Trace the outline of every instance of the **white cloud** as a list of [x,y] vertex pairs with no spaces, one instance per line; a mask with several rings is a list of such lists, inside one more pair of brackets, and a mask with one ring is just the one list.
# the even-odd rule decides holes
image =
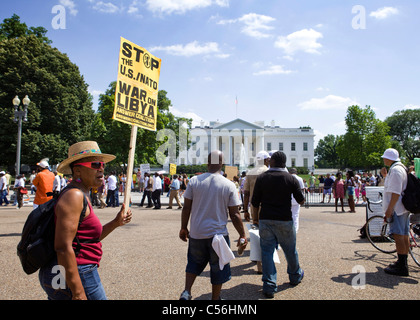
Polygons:
[[276,20],[276,19],[269,16],[252,13],[248,13],[237,19],[222,20],[217,23],[223,25],[237,23],[241,23],[244,25],[241,30],[241,32],[251,37],[258,38],[258,39],[263,38],[272,37],[267,31],[274,29],[273,27],[268,25],[270,23]]
[[203,8],[210,6],[215,5],[222,7],[229,7],[229,0],[146,0],[146,5],[149,10],[156,13],[166,14],[170,14],[174,13],[178,14],[182,14],[190,10],[198,9]]
[[384,7],[370,13],[370,16],[380,20],[385,19],[392,15],[395,15],[399,13],[399,11],[397,8],[391,7]]
[[408,109],[413,110],[420,109],[420,105],[408,104],[404,106],[403,109],[404,110]]
[[269,69],[259,71],[252,74],[256,76],[265,75],[270,75],[285,74],[289,74],[295,71],[290,70],[285,70],[283,65],[273,65],[268,68]]
[[196,40],[185,45],[180,44],[168,46],[164,47],[165,46],[158,46],[150,48],[150,51],[163,51],[171,55],[189,57],[199,55],[212,55],[219,58],[226,58],[228,55],[221,53],[219,47],[218,43],[214,42],[208,42],[201,45]]
[[303,102],[297,105],[303,110],[343,110],[347,109],[350,105],[360,105],[352,99],[347,97],[342,97],[333,95],[329,95],[323,98],[313,98],[307,101]]
[[199,126],[200,126],[201,121],[207,122],[205,120],[192,111],[186,112],[181,111],[176,108],[172,106],[170,106],[169,109],[169,111],[177,117],[182,117],[190,119],[192,119],[192,127]]
[[69,0],[60,0],[59,3],[65,7],[67,9],[68,9],[71,15],[76,16],[78,12],[77,8],[76,10],[76,6],[74,2],[75,1]]
[[283,49],[288,56],[292,55],[298,51],[303,51],[307,53],[315,54],[319,54],[321,53],[317,50],[323,47],[320,43],[316,42],[324,36],[319,32],[312,29],[304,29],[290,34],[286,36],[282,36],[278,37],[275,43],[275,47]]
[[120,8],[112,3],[111,2],[107,2],[99,1],[94,2],[91,0],[90,1],[92,4],[93,2],[93,9],[103,13],[116,13],[120,11]]

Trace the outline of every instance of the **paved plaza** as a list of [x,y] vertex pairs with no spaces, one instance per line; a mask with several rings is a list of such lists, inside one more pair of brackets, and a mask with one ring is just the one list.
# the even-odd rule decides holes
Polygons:
[[[410,256],[408,258],[410,277],[391,276],[384,273],[383,269],[396,259],[396,255],[388,255],[378,251],[365,239],[360,239],[358,229],[365,223],[365,208],[356,207],[357,213],[335,213],[333,207],[313,207],[308,209],[301,208],[300,227],[297,237],[297,244],[300,262],[305,274],[302,283],[295,287],[289,286],[284,255],[279,251],[281,264],[277,264],[279,292],[275,295],[274,300],[410,300],[419,299],[420,268],[415,265]],[[99,272],[108,297],[112,300],[177,300],[184,287],[184,280],[187,251],[187,244],[178,238],[181,210],[165,210],[169,199],[162,195],[162,210],[155,210],[138,207],[140,193],[133,192],[133,218],[130,224],[116,230],[103,241],[103,256]],[[9,205],[0,209],[0,300],[45,300],[46,296],[39,285],[38,274],[26,275],[22,269],[16,253],[16,247],[26,218],[32,208],[25,205],[20,211]],[[243,256],[237,256],[236,247],[232,246],[236,257],[231,263],[232,279],[223,286],[222,298],[228,300],[254,300],[263,299],[261,276],[256,271],[256,265],[249,260],[249,245]],[[208,266],[201,276],[197,278],[192,294],[193,299],[206,300],[211,298],[211,289]],[[114,218],[117,208],[94,209],[103,224]],[[230,221],[229,228],[232,243],[239,237]]]

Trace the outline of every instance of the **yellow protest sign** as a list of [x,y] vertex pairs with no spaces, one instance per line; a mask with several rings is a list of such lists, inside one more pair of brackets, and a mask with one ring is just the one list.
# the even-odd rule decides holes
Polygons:
[[149,130],[156,131],[158,94],[158,86],[160,74],[161,63],[161,59],[154,56],[145,49],[121,37],[121,43],[119,55],[118,72],[113,119]]
[[177,168],[176,164],[170,164],[170,175],[175,175],[176,173]]

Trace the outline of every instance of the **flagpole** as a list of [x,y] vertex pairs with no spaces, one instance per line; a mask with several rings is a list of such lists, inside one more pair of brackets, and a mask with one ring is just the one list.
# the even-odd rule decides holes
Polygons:
[[238,118],[238,104],[237,95],[236,98],[235,102],[236,106],[236,118]]

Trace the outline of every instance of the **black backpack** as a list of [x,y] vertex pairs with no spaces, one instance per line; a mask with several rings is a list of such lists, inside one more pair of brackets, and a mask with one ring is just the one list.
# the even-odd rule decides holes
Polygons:
[[[30,213],[24,225],[20,241],[17,247],[17,255],[19,256],[24,272],[28,274],[32,274],[52,261],[56,254],[54,248],[55,227],[54,216],[54,208],[60,196],[55,196],[54,198],[45,203],[40,205]],[[79,223],[79,227],[83,220],[86,212],[87,204],[87,200],[84,195],[84,200],[83,209],[80,216]],[[79,254],[81,246],[81,241],[76,237],[74,241],[77,243],[75,250],[76,256]],[[86,241],[82,241],[83,243],[90,242],[96,242],[99,240],[90,240]],[[67,189],[75,187],[67,187],[62,192]]]
[[405,208],[412,213],[416,214],[420,214],[420,179],[418,178],[414,175],[408,172],[407,176],[408,180],[406,189],[404,191],[402,198],[402,202]]

